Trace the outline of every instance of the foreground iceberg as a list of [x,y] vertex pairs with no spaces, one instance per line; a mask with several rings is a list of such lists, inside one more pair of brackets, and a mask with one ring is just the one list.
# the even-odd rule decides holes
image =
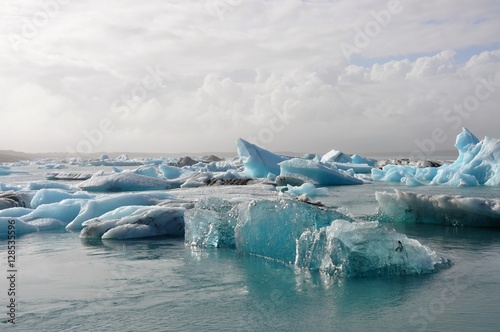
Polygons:
[[348,172],[334,168],[334,167],[311,160],[295,158],[280,163],[280,176],[286,176],[300,179],[315,185],[327,186],[346,185],[352,185],[363,184],[363,182]]
[[348,222],[344,220],[336,220],[330,226],[315,230],[307,230],[298,239],[295,265],[301,268],[306,268],[314,270],[320,270],[334,276],[345,277],[365,277],[422,274],[434,272],[438,267],[449,265],[450,262],[438,257],[435,252],[424,246],[417,241],[397,232],[388,230],[376,222]]
[[204,248],[215,247],[235,247],[234,236],[234,229],[236,225],[238,213],[237,204],[232,202],[215,197],[209,197],[198,200],[193,209],[186,211],[185,216],[185,244]]
[[354,222],[348,217],[334,210],[319,207],[293,200],[256,200],[237,204],[214,198],[208,198],[198,202],[193,209],[185,213],[186,232],[184,241],[189,245],[203,247],[231,247],[240,252],[268,258],[287,264],[293,264],[298,267],[321,271],[341,277],[355,277],[389,275],[408,275],[434,272],[439,267],[450,263],[436,255],[433,251],[416,241],[394,231],[389,231],[376,222]]
[[331,209],[319,208],[312,205],[292,200],[269,201],[268,200],[246,202],[240,205],[238,211],[238,222],[235,228],[235,244],[238,251],[274,259],[289,264],[295,263],[296,241],[305,230],[316,230],[329,225],[335,219],[348,217]]
[[276,175],[278,175],[280,171],[279,163],[289,159],[286,157],[277,155],[267,150],[261,148],[240,138],[237,141],[237,148],[239,157],[242,159],[245,167],[245,173],[249,176],[256,178],[266,178],[269,173]]
[[496,139],[487,137],[481,141],[473,134],[465,128],[457,137],[455,146],[458,150],[460,156],[451,164],[446,164],[439,167],[434,167],[418,168],[413,166],[401,165],[386,165],[381,170],[377,169],[372,169],[372,178],[376,181],[403,182],[411,186],[430,184],[457,186],[476,186],[480,185],[495,186],[500,185],[500,139]]
[[376,198],[379,204],[377,215],[379,219],[384,221],[438,224],[450,226],[495,227],[500,227],[500,199],[492,199],[445,195],[433,195],[419,194],[395,190],[395,193],[380,192],[376,192]]

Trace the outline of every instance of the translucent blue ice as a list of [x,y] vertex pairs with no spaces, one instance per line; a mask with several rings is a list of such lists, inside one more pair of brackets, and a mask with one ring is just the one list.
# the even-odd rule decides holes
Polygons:
[[193,174],[194,172],[195,171],[184,169],[176,166],[172,166],[163,164],[159,166],[159,170],[165,179],[174,179],[188,177],[188,176]]
[[460,156],[451,164],[446,164],[436,168],[429,167],[425,168],[418,168],[411,166],[385,165],[382,170],[376,169],[371,170],[372,179],[376,181],[399,182],[404,182],[411,186],[424,184],[439,185],[462,186],[476,186],[480,185],[495,186],[500,185],[500,140],[487,137],[481,141],[473,134],[465,128],[457,137],[455,146],[458,150]]
[[73,193],[70,193],[66,191],[55,189],[42,189],[37,191],[31,201],[31,207],[36,208],[43,204],[47,204],[59,202],[66,199],[90,199],[95,197],[95,196],[82,191],[77,192]]
[[17,218],[28,214],[34,210],[30,208],[20,207],[11,207],[13,208],[3,209],[5,210],[0,210],[0,217],[10,217]]
[[16,238],[24,234],[35,232],[38,232],[38,227],[29,224],[17,218],[0,217],[0,239],[8,239],[9,233],[9,225],[14,225],[15,229],[15,234]]
[[276,175],[279,175],[280,171],[279,163],[288,159],[287,157],[281,156],[259,147],[240,138],[237,142],[237,148],[239,157],[242,159],[245,167],[245,173],[249,176],[255,178],[266,178],[269,173]]
[[236,249],[241,252],[266,257],[290,264],[295,263],[296,247],[296,242],[305,230],[316,230],[329,225],[335,219],[348,217],[331,209],[326,209],[293,200],[281,200],[277,201],[261,200],[243,203],[239,205],[238,221],[235,230],[235,239]]
[[80,213],[82,206],[82,201],[76,200],[68,200],[66,201],[40,205],[33,211],[19,218],[27,222],[33,221],[37,219],[45,219],[47,218],[56,219],[62,222],[65,226],[69,223],[76,218],[76,216]]
[[363,182],[345,171],[337,169],[333,166],[309,160],[295,158],[280,163],[280,176],[290,176],[296,178],[302,179],[303,181],[312,183],[315,185],[325,186],[348,185],[362,184]]
[[317,230],[307,230],[303,232],[297,242],[296,257],[295,265],[301,268],[307,268],[313,270],[320,270],[332,275],[343,277],[365,277],[421,274],[434,272],[438,266],[450,264],[443,259],[438,257],[435,252],[424,246],[417,241],[397,232],[389,230],[375,222],[350,222],[343,220],[336,220],[330,225]]
[[186,211],[185,216],[185,243],[188,245],[206,248],[209,247],[235,247],[234,236],[234,229],[236,225],[238,213],[238,209],[233,207],[237,204],[215,197],[208,197],[200,200],[196,203],[193,209]]

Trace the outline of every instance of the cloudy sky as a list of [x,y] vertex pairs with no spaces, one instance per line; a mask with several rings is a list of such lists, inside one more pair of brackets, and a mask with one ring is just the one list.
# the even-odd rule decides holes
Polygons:
[[114,151],[171,152],[235,151],[236,138],[241,137],[273,150],[324,153],[333,148],[350,153],[373,151],[427,151],[452,148],[456,134],[465,126],[481,138],[485,136],[500,137],[500,0],[432,0],[397,0],[385,1],[363,0],[113,0],[106,1],[35,0],[3,0],[0,12],[0,148],[29,152],[73,151],[80,152]]

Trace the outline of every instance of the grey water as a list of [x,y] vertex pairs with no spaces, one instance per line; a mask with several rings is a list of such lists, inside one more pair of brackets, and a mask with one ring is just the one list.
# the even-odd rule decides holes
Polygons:
[[[129,241],[83,241],[74,233],[60,231],[28,234],[17,239],[18,273],[17,287],[18,295],[16,326],[7,323],[7,279],[0,277],[0,330],[37,331],[500,331],[500,230],[414,224],[385,224],[389,228],[393,228],[417,240],[453,262],[453,266],[428,275],[393,277],[337,279],[321,273],[303,270],[262,258],[238,253],[230,249],[199,249],[185,246],[182,238],[168,237]],[[499,188],[479,187],[474,188],[426,187],[408,188],[399,184],[375,183],[358,186],[331,187],[330,196],[319,198],[327,205],[340,208],[354,217],[362,219],[376,211],[375,191],[398,189],[434,194],[442,193],[486,197],[500,197]],[[0,178],[1,182],[21,183],[41,178],[42,171]],[[6,274],[7,243],[0,240],[0,265]]]

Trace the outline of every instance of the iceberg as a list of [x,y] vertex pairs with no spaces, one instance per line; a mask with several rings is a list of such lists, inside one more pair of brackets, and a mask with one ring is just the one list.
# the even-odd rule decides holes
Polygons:
[[36,219],[30,222],[29,223],[29,224],[37,227],[39,231],[43,231],[60,230],[65,228],[66,224],[62,221],[58,219],[52,218],[39,218],[41,219]]
[[333,149],[327,153],[321,158],[321,162],[325,163],[328,162],[348,163],[352,163],[352,158],[348,155],[340,151]]
[[12,218],[0,217],[0,239],[4,240],[8,239],[9,235],[9,226],[15,226],[15,236],[18,237],[25,234],[29,233],[38,232],[38,227],[25,222],[17,218]]
[[136,210],[129,215],[116,219],[110,219],[103,221],[97,219],[86,222],[86,227],[80,232],[80,238],[124,239],[140,238],[164,235],[184,235],[184,213],[185,209],[183,207],[161,206],[152,206],[150,207],[142,207]]
[[83,202],[78,200],[68,200],[60,202],[40,205],[34,210],[29,213],[24,215],[19,218],[23,220],[30,223],[38,219],[45,219],[49,218],[58,220],[66,226],[68,224],[77,217],[81,210]]
[[357,155],[350,156],[346,154],[341,151],[335,150],[331,150],[320,159],[321,163],[326,164],[330,164],[337,169],[346,170],[346,171],[352,169],[356,173],[370,173],[372,169],[375,164],[375,160],[370,159]]
[[451,262],[437,256],[435,252],[424,246],[414,239],[410,239],[404,235],[387,229],[376,222],[350,222],[343,220],[335,220],[329,226],[316,230],[309,229],[303,232],[297,242],[295,265],[300,268],[322,271],[337,277],[366,277],[422,274],[435,272],[438,268],[446,266]]
[[82,191],[74,193],[70,193],[62,190],[54,189],[42,189],[37,191],[31,201],[31,207],[35,209],[39,206],[45,204],[56,203],[62,201],[66,199],[90,199],[95,197],[95,196]]
[[67,184],[55,182],[56,181],[51,181],[47,180],[49,181],[41,181],[31,182],[27,185],[25,189],[28,190],[52,189],[60,189],[68,191],[76,191],[79,189],[74,187]]
[[462,131],[457,137],[455,146],[458,150],[460,156],[451,164],[445,164],[438,167],[428,167],[420,168],[408,165],[386,165],[381,169],[372,169],[371,174],[373,180],[377,181],[398,182],[402,182],[411,186],[427,184],[436,185],[463,186],[476,186],[481,185],[492,186],[496,186],[500,185],[500,139],[486,137],[481,141],[472,133],[464,127]]
[[278,187],[277,190],[286,192],[289,196],[296,197],[304,194],[311,197],[318,196],[328,196],[328,189],[326,188],[317,188],[311,183],[305,183],[300,186],[294,186],[288,185],[285,187]]
[[19,193],[9,192],[5,193],[0,193],[0,210],[6,209],[14,207],[30,207],[29,201],[30,201],[27,196]]
[[286,157],[274,154],[267,150],[261,148],[240,138],[237,141],[237,148],[239,157],[242,159],[245,167],[245,173],[249,176],[256,178],[266,178],[269,173],[276,175],[279,175],[280,171],[279,163],[289,159]]
[[377,222],[356,222],[336,210],[319,207],[289,199],[269,200],[265,199],[239,203],[230,202],[222,199],[210,197],[198,201],[192,209],[185,212],[185,241],[187,245],[202,247],[231,247],[242,253],[260,256],[286,264],[292,264],[297,267],[321,271],[339,277],[363,277],[422,274],[434,272],[441,267],[449,266],[451,262],[438,256],[434,251],[416,241],[392,230],[388,230]]
[[20,207],[11,207],[13,208],[9,208],[1,210],[0,211],[0,217],[5,217],[18,218],[20,217],[28,214],[34,210],[30,208]]
[[87,201],[78,214],[66,227],[67,230],[80,230],[85,226],[81,225],[86,221],[100,216],[119,207],[131,205],[141,205],[146,206],[157,205],[164,200],[171,199],[173,198],[171,194],[162,192],[153,192],[149,193],[127,193],[123,194],[98,196],[95,198]]
[[184,216],[185,220],[185,244],[204,248],[213,247],[235,247],[234,234],[234,229],[236,225],[238,213],[237,207],[235,208],[236,204],[216,197],[208,197],[200,200],[196,203],[193,209],[186,211]]
[[400,222],[422,223],[437,224],[449,226],[494,227],[500,227],[500,199],[492,199],[473,197],[466,197],[455,195],[433,195],[419,194],[395,190],[395,193],[380,192],[376,192],[376,198],[379,205],[376,215],[381,221]]
[[96,192],[109,192],[132,191],[157,190],[179,188],[182,183],[183,182],[166,180],[167,179],[156,178],[131,172],[124,172],[108,175],[95,176],[79,184],[79,187],[84,190]]
[[241,203],[238,207],[238,220],[234,230],[235,244],[236,249],[241,252],[270,258],[290,265],[295,262],[296,248],[296,242],[305,230],[316,230],[329,225],[336,219],[349,219],[348,217],[332,209],[322,208],[298,201],[282,199],[277,201],[260,200]]
[[348,185],[364,184],[363,182],[347,172],[331,167],[326,164],[319,163],[314,161],[296,158],[294,158],[280,163],[280,176],[286,176],[300,179],[315,185],[325,186]]
[[46,173],[45,176],[47,180],[76,180],[83,181],[91,178],[93,174],[87,173],[67,173],[49,172],[51,173]]
[[194,171],[190,170],[189,170],[175,166],[172,166],[163,164],[159,166],[159,170],[161,174],[162,174],[164,178],[171,180],[183,177],[188,177],[194,173]]

